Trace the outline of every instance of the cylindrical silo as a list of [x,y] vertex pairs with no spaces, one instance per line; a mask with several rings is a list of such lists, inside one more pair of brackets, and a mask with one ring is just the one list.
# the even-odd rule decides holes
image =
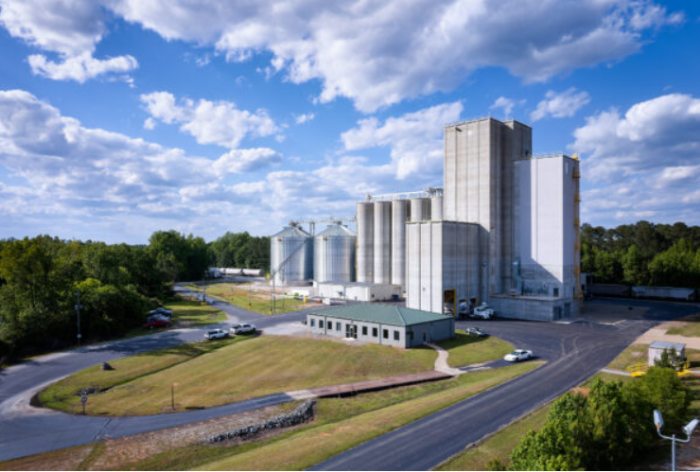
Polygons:
[[318,283],[329,282],[347,283],[355,281],[355,254],[356,236],[351,230],[340,224],[328,225],[326,230],[315,236],[314,241],[314,278]]
[[431,198],[431,220],[436,221],[442,221],[443,203],[443,195],[436,195]]
[[405,246],[406,240],[406,229],[405,224],[407,220],[408,202],[405,200],[394,200],[392,203],[392,249],[391,284],[405,286],[406,256]]
[[429,221],[431,218],[430,210],[431,206],[430,198],[413,198],[410,201],[411,208],[410,206],[411,221]]
[[358,282],[374,282],[374,204],[371,202],[358,202],[356,215],[357,231],[357,252],[356,250],[357,270],[356,277]]
[[391,243],[392,233],[392,203],[389,201],[377,201],[374,205],[374,283],[379,284],[391,284],[392,251]]
[[313,238],[304,230],[296,226],[289,226],[271,237],[271,274],[275,274],[276,281],[287,283],[307,281],[313,278]]

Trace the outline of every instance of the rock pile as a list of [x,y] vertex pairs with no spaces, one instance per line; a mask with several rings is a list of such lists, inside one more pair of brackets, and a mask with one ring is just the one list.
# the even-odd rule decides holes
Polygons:
[[273,417],[263,422],[250,425],[243,427],[224,433],[209,437],[206,441],[210,443],[214,443],[234,439],[240,439],[245,440],[263,432],[269,430],[289,427],[304,423],[313,418],[314,414],[315,400],[310,400],[300,405],[292,412]]

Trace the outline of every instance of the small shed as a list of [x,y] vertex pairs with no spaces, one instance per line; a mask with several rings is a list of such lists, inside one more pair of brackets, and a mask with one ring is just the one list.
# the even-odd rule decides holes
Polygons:
[[686,358],[685,348],[685,344],[681,343],[677,343],[660,341],[655,341],[650,344],[648,352],[648,365],[651,366],[655,365],[655,361],[661,358],[662,353],[665,351],[670,351],[675,348],[676,353],[680,355],[682,359]]
[[362,282],[353,282],[349,283],[317,283],[317,295],[326,298],[336,298],[355,301],[371,302],[384,301],[400,298],[403,293],[401,285],[387,284],[378,284]]
[[306,316],[307,327],[311,333],[342,338],[350,338],[385,345],[407,348],[419,346],[427,342],[436,342],[454,337],[455,326],[453,317],[389,304],[363,303],[333,308],[321,309],[310,312]]

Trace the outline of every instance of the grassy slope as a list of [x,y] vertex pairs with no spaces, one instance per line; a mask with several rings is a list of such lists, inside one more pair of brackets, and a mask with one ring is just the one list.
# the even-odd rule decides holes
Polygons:
[[[102,371],[100,365],[95,366],[85,369],[50,386],[41,393],[39,399],[47,407],[71,413],[78,413],[82,411],[80,398],[76,393],[83,388],[90,386],[101,390],[128,383],[138,378],[164,370],[225,346],[243,341],[246,337],[238,337],[231,339],[197,343],[189,343],[148,352],[118,359],[110,362],[115,371]],[[101,406],[106,394],[91,396],[88,403],[88,414],[108,414],[109,409],[105,409]]]
[[243,343],[237,342],[204,355],[181,358],[177,349],[172,360],[164,353],[147,359],[124,359],[115,372],[101,372],[95,367],[69,377],[47,391],[40,398],[53,408],[76,412],[80,401],[75,391],[113,374],[129,377],[121,380],[118,385],[107,392],[90,398],[89,409],[95,415],[143,415],[167,412],[170,401],[170,385],[177,381],[176,400],[179,409],[209,407],[279,392],[378,378],[394,375],[431,370],[436,356],[433,350],[403,350],[377,345],[352,346],[330,341],[262,336]]
[[458,331],[453,339],[443,341],[437,344],[449,351],[448,363],[451,367],[458,367],[500,359],[515,348],[509,343],[494,337],[482,338],[467,335],[462,332]]
[[171,300],[164,307],[173,310],[173,318],[172,316],[173,325],[180,328],[185,327],[191,327],[217,323],[226,321],[227,317],[224,313],[209,306],[203,305],[199,303],[186,300]]
[[615,358],[608,366],[608,368],[626,371],[627,367],[639,363],[646,363],[648,360],[647,351],[648,353],[648,345],[644,344],[632,344]]
[[449,406],[535,368],[539,364],[527,363],[494,370],[490,370],[466,375],[459,378],[456,386],[442,391],[359,415],[340,421],[311,428],[282,440],[203,466],[205,470],[302,470],[385,433]]
[[522,437],[530,430],[538,431],[545,424],[550,405],[546,405],[524,417],[474,446],[456,455],[435,470],[460,470],[469,471],[488,470],[489,461],[496,459],[505,465],[509,464],[511,451],[519,444]]

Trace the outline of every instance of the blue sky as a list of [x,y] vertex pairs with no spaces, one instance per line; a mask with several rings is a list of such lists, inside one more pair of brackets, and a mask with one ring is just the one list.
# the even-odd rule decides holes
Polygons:
[[636,0],[507,0],[496,2],[473,0],[354,2],[333,3],[320,0],[260,1],[0,0],[0,238],[44,235],[143,244],[154,230],[175,229],[211,240],[230,230],[269,235],[290,219],[354,215],[354,202],[369,193],[417,190],[442,183],[442,126],[449,122],[485,116],[511,117],[534,126],[534,152],[578,152],[582,157],[583,221],[608,226],[637,221],[700,223],[700,6],[699,2]]

